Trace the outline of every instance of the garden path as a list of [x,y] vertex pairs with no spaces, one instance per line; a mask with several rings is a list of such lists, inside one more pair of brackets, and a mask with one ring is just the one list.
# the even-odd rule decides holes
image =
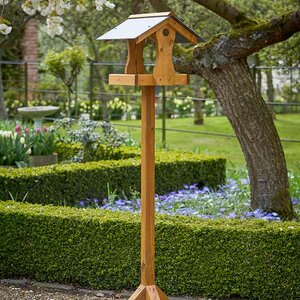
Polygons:
[[[127,300],[133,292],[125,291],[118,293],[111,291],[91,290],[76,288],[70,285],[52,284],[35,282],[27,280],[2,279],[0,282],[0,299],[3,300]],[[209,298],[196,298],[174,297],[170,297],[170,300],[213,300]],[[230,300],[247,300],[244,298],[230,298]]]

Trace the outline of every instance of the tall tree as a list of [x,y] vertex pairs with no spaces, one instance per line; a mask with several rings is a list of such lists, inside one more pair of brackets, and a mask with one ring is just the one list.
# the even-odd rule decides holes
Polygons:
[[[286,164],[282,146],[271,115],[256,86],[246,60],[248,56],[262,49],[290,38],[294,34],[300,31],[300,11],[295,4],[295,10],[270,19],[260,19],[252,18],[227,1],[221,0],[192,0],[196,3],[215,13],[230,24],[230,30],[213,36],[208,42],[199,44],[193,49],[176,48],[174,52],[174,63],[178,71],[199,75],[208,81],[215,93],[238,138],[245,157],[249,172],[251,187],[251,205],[253,209],[259,208],[265,211],[274,211],[286,218],[290,218],[294,215],[290,198]],[[156,10],[165,10],[170,8],[163,1],[149,0]]]

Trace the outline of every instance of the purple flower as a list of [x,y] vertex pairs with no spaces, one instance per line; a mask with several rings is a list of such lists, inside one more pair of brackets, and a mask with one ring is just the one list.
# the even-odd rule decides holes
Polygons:
[[241,179],[241,183],[244,185],[246,185],[250,184],[250,182],[249,178],[243,178],[245,179]]
[[300,202],[298,199],[294,198],[292,198],[292,204],[295,205],[299,204]]
[[255,216],[254,212],[245,212],[244,215],[249,218],[254,217]]
[[125,203],[125,201],[120,199],[119,198],[116,202],[115,200],[115,204],[119,206],[123,206]]
[[83,207],[85,206],[85,203],[82,199],[79,203],[80,206]]
[[228,217],[229,219],[234,218],[238,217],[237,216],[235,212],[231,213],[228,215]]

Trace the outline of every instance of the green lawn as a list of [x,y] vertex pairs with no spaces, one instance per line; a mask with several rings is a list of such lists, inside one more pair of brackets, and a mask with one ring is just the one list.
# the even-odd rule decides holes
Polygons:
[[[202,153],[221,155],[227,159],[230,165],[239,166],[245,163],[239,144],[236,138],[223,137],[200,134],[166,131],[166,145],[168,149],[179,149]],[[206,117],[204,126],[197,126],[193,124],[193,118],[167,119],[166,124],[167,129],[173,129],[186,130],[200,132],[209,132],[230,134],[234,134],[232,129],[226,117]],[[300,114],[287,114],[285,115],[277,115],[275,122],[277,128],[281,139],[300,140]],[[300,143],[282,142],[287,160],[288,169],[300,172]],[[140,126],[140,120],[131,120],[129,121],[114,121],[114,124],[121,124],[122,126],[115,125],[121,131],[129,131],[131,135],[136,142],[140,142],[140,128],[131,128],[126,125],[131,125]],[[156,147],[162,147],[162,134],[160,129],[162,126],[162,119],[156,119]]]

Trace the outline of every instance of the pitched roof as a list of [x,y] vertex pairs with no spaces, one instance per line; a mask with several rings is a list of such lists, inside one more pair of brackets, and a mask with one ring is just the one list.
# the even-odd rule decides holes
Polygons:
[[[143,14],[131,15],[128,19],[111,30],[103,35],[97,38],[97,40],[124,40],[137,39],[142,36],[142,38],[140,41],[148,37],[160,27],[167,23],[171,22],[171,26],[174,25],[174,20],[177,24],[177,26],[182,26],[183,31],[179,33],[176,29],[176,37],[175,42],[182,43],[187,43],[191,42],[204,41],[202,38],[189,28],[175,16],[173,12],[163,12],[165,13]],[[192,37],[192,40],[186,35],[183,33],[186,32]]]

